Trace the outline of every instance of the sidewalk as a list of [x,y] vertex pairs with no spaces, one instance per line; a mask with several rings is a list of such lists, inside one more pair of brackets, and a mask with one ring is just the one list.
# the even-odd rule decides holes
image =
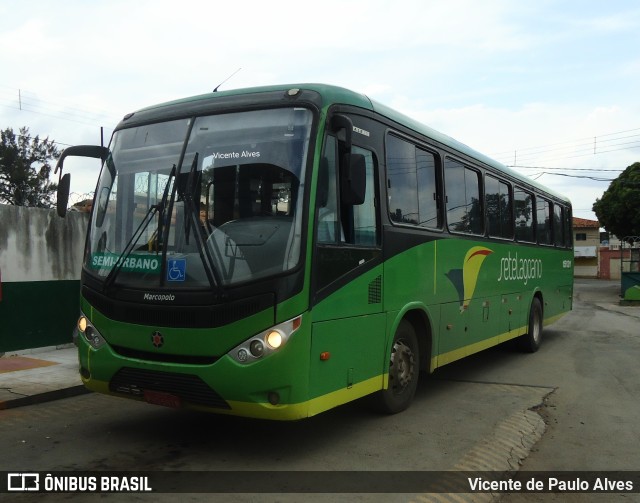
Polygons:
[[640,305],[629,304],[625,304],[621,302],[620,292],[621,288],[620,280],[612,280],[592,279],[576,278],[574,284],[574,297],[576,302],[583,303],[588,303],[604,309],[640,319]]
[[55,347],[9,352],[0,358],[0,410],[39,403],[89,392],[82,384],[78,370],[77,347],[70,345],[59,349]]

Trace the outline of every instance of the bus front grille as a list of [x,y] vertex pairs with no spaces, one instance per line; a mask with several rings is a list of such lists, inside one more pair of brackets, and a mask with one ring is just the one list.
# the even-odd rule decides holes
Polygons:
[[227,402],[196,375],[155,371],[123,367],[114,375],[109,384],[110,392],[122,393],[138,397],[144,396],[144,390],[167,393],[177,396],[185,403],[228,410],[232,409]]
[[166,363],[170,363],[196,365],[210,365],[214,363],[218,360],[218,357],[214,356],[185,355],[169,354],[147,351],[138,350],[116,345],[111,345],[112,350],[119,355],[128,358],[132,358],[147,361]]
[[119,300],[96,291],[84,285],[82,289],[82,296],[96,309],[102,314],[112,320],[135,324],[160,327],[191,328],[212,328],[221,327],[256,314],[273,307],[276,303],[272,294],[267,294],[211,305],[192,305],[188,303],[188,295],[184,294],[186,299],[182,305],[169,305],[141,303],[130,298]]

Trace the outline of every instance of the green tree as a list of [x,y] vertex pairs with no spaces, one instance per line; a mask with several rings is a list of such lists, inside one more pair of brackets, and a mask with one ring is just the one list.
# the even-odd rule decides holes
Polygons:
[[636,162],[625,169],[609,186],[600,199],[597,199],[593,206],[593,210],[602,226],[609,232],[615,234],[620,240],[628,236],[640,236],[640,162]]
[[31,137],[27,127],[21,127],[17,136],[11,127],[0,131],[0,203],[21,206],[27,206],[45,208],[50,208],[54,206],[54,195],[57,189],[57,184],[49,182],[49,178],[51,171],[51,161],[55,161],[61,153],[55,146],[54,141],[47,138],[41,140],[39,136]]

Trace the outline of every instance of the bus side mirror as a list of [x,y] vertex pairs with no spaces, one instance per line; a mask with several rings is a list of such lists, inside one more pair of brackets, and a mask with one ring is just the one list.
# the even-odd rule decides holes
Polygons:
[[341,203],[347,205],[360,205],[364,203],[366,191],[366,161],[364,155],[360,154],[345,153],[341,160]]
[[337,114],[331,117],[331,126],[336,133],[341,132],[339,131],[344,130],[344,139],[343,141],[345,150],[350,153],[352,145],[352,138],[353,124],[350,118],[344,115]]
[[55,175],[60,169],[60,177],[62,177],[62,172],[64,159],[69,156],[75,156],[86,157],[99,158],[103,161],[105,161],[109,153],[108,147],[89,145],[78,145],[76,146],[69,147],[63,151],[58,160],[54,172]]
[[107,158],[109,152],[108,148],[102,146],[84,145],[78,145],[69,147],[63,151],[58,160],[54,172],[55,175],[60,170],[57,194],[57,214],[63,218],[66,214],[66,210],[68,202],[70,189],[70,174],[62,175],[64,159],[69,156],[75,156],[99,158],[104,162]]
[[57,189],[57,214],[61,217],[65,217],[66,214],[70,191],[70,174],[68,173],[60,178]]

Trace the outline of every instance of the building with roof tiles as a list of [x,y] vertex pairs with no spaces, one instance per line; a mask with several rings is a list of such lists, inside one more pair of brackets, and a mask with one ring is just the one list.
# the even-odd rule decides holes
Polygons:
[[574,217],[573,220],[574,245],[574,275],[577,277],[597,278],[599,274],[599,264],[600,230],[600,225],[598,221]]

